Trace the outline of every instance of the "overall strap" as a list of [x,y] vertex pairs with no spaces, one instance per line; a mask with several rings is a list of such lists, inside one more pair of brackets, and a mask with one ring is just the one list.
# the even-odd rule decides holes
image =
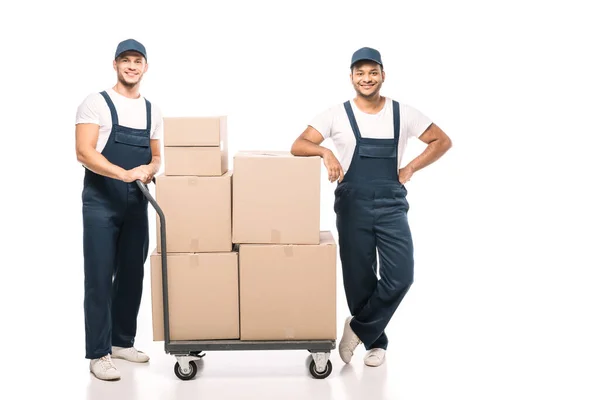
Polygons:
[[394,100],[393,103],[393,113],[394,135],[394,141],[397,145],[399,141],[400,131],[400,117],[399,104],[398,102]]
[[151,103],[146,99],[145,98],[147,117],[146,121],[147,123],[147,130],[150,131],[151,129]]
[[102,91],[101,94],[104,98],[110,110],[112,119],[112,124],[114,125],[118,125],[118,118],[117,114],[116,109],[113,102],[112,101],[106,91]]
[[346,101],[344,104],[345,109],[351,125],[354,135],[358,144],[359,140],[360,142],[361,137],[359,129],[353,111],[351,107],[350,101]]

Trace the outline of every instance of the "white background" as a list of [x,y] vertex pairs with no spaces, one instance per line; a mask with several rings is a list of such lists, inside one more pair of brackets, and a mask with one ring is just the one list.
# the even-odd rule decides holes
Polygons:
[[[96,398],[109,389],[111,398],[206,398],[217,382],[227,384],[219,393],[237,398],[351,398],[366,387],[373,398],[408,399],[599,399],[599,284],[597,167],[599,84],[598,38],[600,33],[592,1],[305,1],[292,2],[259,1],[137,2],[6,2],[0,7],[1,79],[0,93],[2,186],[2,341],[4,347],[0,390],[34,393]],[[141,93],[161,108],[165,116],[228,115],[230,157],[238,150],[260,149],[287,150],[315,114],[354,95],[348,69],[351,53],[363,45],[380,49],[388,76],[381,93],[412,105],[433,119],[453,139],[454,146],[441,160],[415,175],[408,184],[409,218],[415,239],[415,283],[391,324],[387,368],[363,370],[361,353],[353,360],[362,387],[341,373],[342,361],[333,353],[334,371],[326,383],[306,378],[303,364],[281,379],[276,373],[298,363],[298,356],[209,353],[205,363],[206,377],[180,383],[172,373],[172,360],[151,337],[151,314],[148,278],[141,311],[138,346],[152,355],[151,374],[130,368],[120,383],[102,385],[89,374],[84,354],[81,206],[82,170],[75,157],[74,122],[77,105],[90,93],[111,87],[117,79],[111,64],[117,42],[133,36],[147,46],[149,66]],[[321,227],[334,231],[333,188],[323,173]],[[340,283],[337,302],[340,327],[347,310]],[[405,156],[405,163],[425,148],[413,139]]]

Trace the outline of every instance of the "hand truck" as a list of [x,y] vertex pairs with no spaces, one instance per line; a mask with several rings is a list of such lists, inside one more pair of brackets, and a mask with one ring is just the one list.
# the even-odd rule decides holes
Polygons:
[[[137,179],[137,185],[158,214],[160,223],[163,305],[164,327],[164,348],[166,353],[176,356],[174,372],[177,377],[182,380],[190,380],[197,374],[198,368],[195,362],[205,356],[204,351],[258,350],[308,350],[313,356],[308,370],[315,379],[324,379],[332,373],[332,365],[329,359],[331,351],[336,348],[336,340],[298,340],[294,341],[282,340],[275,341],[271,340],[182,340],[174,341],[170,339],[168,290],[167,267],[166,224],[164,213],[157,202],[150,193],[146,185]],[[151,180],[156,184],[155,177]]]

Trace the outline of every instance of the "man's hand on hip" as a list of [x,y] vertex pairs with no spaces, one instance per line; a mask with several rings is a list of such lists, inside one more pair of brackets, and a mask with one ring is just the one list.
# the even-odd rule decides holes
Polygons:
[[411,178],[414,172],[414,171],[411,167],[407,166],[405,167],[400,169],[399,172],[399,180],[403,185],[407,183]]

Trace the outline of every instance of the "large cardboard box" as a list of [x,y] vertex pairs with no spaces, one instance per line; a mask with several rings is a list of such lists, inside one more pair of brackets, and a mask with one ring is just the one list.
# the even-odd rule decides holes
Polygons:
[[[167,273],[169,313],[170,340],[198,340],[239,339],[238,252],[221,253],[167,254]],[[154,341],[164,341],[164,326],[161,254],[155,250],[151,255],[151,289],[153,332]]]
[[240,340],[336,340],[336,259],[337,247],[331,232],[321,232],[319,245],[271,245],[243,244],[239,246],[240,298]]
[[227,147],[180,147],[164,147],[165,176],[220,176],[227,172],[229,164]]
[[[228,252],[232,250],[231,199],[232,172],[228,171],[225,175],[213,177],[181,176],[169,176],[161,175],[156,178],[156,199],[165,216],[166,223],[167,253],[212,252]],[[158,251],[161,252],[160,222],[158,214],[156,226]]]
[[226,147],[227,141],[227,120],[226,116],[216,116],[214,117],[168,117],[163,118],[164,142],[164,147],[181,146],[195,146]]
[[243,151],[235,154],[233,161],[234,166],[233,183],[233,242],[237,244],[247,243],[262,244],[318,244],[320,228],[320,185],[321,157],[297,157],[288,152]]

